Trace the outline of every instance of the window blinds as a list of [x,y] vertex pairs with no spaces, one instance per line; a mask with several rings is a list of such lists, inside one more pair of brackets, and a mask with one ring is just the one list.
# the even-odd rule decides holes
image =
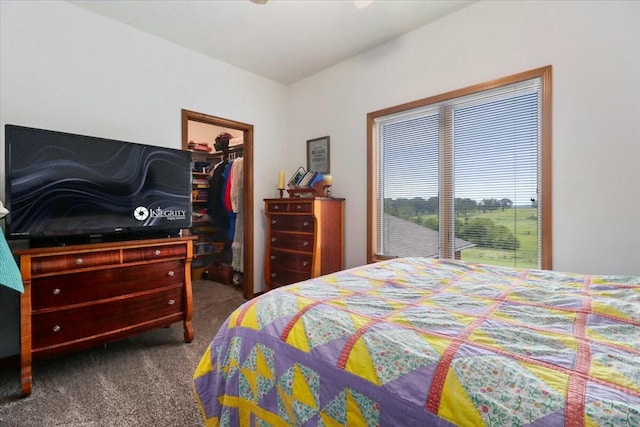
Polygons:
[[[485,254],[507,252],[505,264],[535,266],[539,263],[540,234],[539,217],[541,85],[540,77],[526,81],[447,100],[375,119],[377,142],[377,216],[377,253],[383,256],[438,256],[452,259],[461,248],[482,248]],[[429,232],[414,227],[428,228]]]

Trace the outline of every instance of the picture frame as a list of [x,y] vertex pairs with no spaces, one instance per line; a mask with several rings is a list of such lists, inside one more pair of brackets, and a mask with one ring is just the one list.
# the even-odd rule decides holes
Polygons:
[[307,170],[325,174],[330,172],[330,136],[324,136],[317,138],[307,140]]

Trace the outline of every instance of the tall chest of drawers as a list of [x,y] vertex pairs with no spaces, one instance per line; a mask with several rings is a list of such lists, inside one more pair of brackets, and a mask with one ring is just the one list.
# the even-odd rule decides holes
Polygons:
[[265,267],[265,278],[267,289],[271,289],[344,269],[344,199],[328,198],[299,198],[264,199],[267,219],[267,241]]
[[19,257],[25,292],[21,296],[21,375],[23,395],[30,395],[32,386],[32,358],[48,357],[107,343],[149,330],[181,321],[184,327],[184,340],[190,343],[194,335],[191,323],[192,299],[190,265],[193,254],[192,237],[132,241],[22,250],[14,251]]

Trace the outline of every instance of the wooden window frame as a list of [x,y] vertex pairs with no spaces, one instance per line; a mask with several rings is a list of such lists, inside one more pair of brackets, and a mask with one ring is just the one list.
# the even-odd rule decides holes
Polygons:
[[541,172],[539,198],[541,205],[540,216],[540,268],[547,270],[552,270],[552,108],[552,66],[546,66],[460,89],[375,111],[367,114],[367,263],[377,262],[389,258],[376,253],[377,241],[377,231],[376,226],[378,213],[376,207],[377,183],[377,136],[375,120],[382,117],[472,94],[536,78],[540,78],[541,94],[541,135],[540,150]]

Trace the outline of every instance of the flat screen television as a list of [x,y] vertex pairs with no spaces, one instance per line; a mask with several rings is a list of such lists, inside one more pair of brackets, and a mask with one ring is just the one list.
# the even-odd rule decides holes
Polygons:
[[5,125],[6,204],[10,212],[6,219],[6,234],[9,239],[29,239],[32,245],[52,245],[153,237],[170,237],[191,226],[191,154],[187,151],[13,125]]

